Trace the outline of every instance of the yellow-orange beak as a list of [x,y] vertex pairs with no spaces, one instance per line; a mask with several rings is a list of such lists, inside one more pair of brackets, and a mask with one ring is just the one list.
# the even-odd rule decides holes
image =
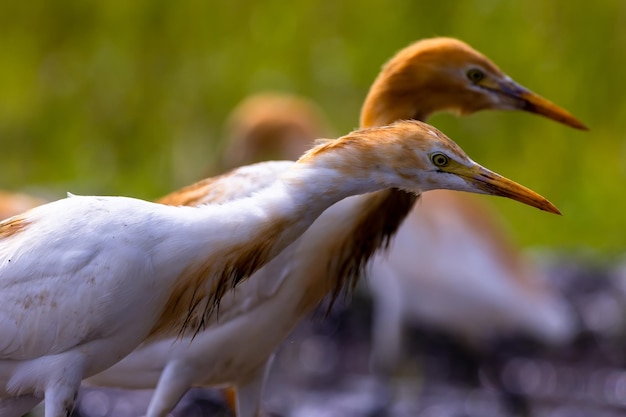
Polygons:
[[514,100],[518,109],[541,115],[574,128],[582,130],[589,130],[586,126],[568,112],[546,99],[516,83],[507,77],[507,79],[499,82],[493,86],[488,87]]
[[476,164],[474,167],[458,167],[451,172],[465,179],[470,186],[475,188],[475,192],[498,196],[506,197],[551,213],[561,214],[558,208],[544,197],[528,188]]

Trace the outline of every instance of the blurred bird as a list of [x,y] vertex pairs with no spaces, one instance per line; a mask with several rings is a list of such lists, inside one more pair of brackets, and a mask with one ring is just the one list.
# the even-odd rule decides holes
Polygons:
[[[565,345],[576,336],[578,328],[575,315],[565,298],[549,285],[546,277],[516,248],[492,211],[476,200],[462,195],[434,191],[424,195],[398,231],[387,252],[375,255],[367,267],[367,286],[373,301],[372,346],[371,364],[376,375],[388,378],[394,373],[402,357],[404,336],[409,329],[415,329],[419,345],[427,351],[431,342],[440,359],[446,357],[445,347],[450,358],[448,377],[456,382],[477,382],[479,367],[488,372],[492,383],[499,384],[500,360],[511,352],[500,352],[496,356],[492,350],[503,348],[502,342],[522,336],[552,347]],[[444,366],[432,372],[445,373]],[[425,378],[432,378],[432,373],[426,372]]]
[[[223,299],[220,309],[220,320],[211,324],[193,340],[187,339],[180,343],[167,340],[144,345],[112,368],[89,380],[90,384],[150,389],[158,382],[147,416],[165,415],[191,385],[234,385],[238,392],[237,414],[242,417],[257,415],[263,383],[274,350],[300,320],[328,294],[335,297],[344,289],[353,287],[369,258],[380,248],[385,246],[413,205],[415,196],[395,189],[343,201],[329,208],[303,236],[257,273],[255,279],[247,281]],[[515,83],[486,58],[461,41],[448,38],[437,38],[418,42],[401,51],[387,64],[369,92],[361,115],[362,125],[384,124],[399,119],[426,118],[433,112],[446,110],[469,113],[482,109],[524,110],[540,114],[578,128],[585,128],[576,119],[560,108]],[[223,182],[220,178],[206,180],[168,195],[160,202],[177,205],[193,205],[239,198],[255,192],[270,183],[274,175],[284,169],[282,163],[269,162],[233,171]],[[236,186],[228,186],[235,180]]]
[[[225,203],[195,207],[175,207],[121,197],[71,197],[38,207],[0,223],[0,416],[19,417],[45,398],[45,417],[65,417],[71,412],[81,380],[105,369],[122,358],[149,336],[185,334],[185,329],[200,331],[210,319],[225,291],[247,277],[296,239],[327,207],[348,196],[394,187],[416,194],[439,187],[508,197],[553,213],[560,213],[551,203],[532,191],[484,168],[470,160],[456,144],[430,126],[416,121],[405,121],[390,126],[356,131],[337,140],[326,140],[285,169],[273,184],[249,197]],[[226,371],[234,362],[215,362]],[[228,347],[236,351],[240,344]]]
[[228,169],[263,161],[274,160],[295,160],[311,147],[314,140],[320,137],[326,137],[330,132],[329,124],[322,110],[313,102],[302,97],[278,92],[265,92],[253,95],[242,101],[231,113],[227,121],[225,131],[225,148],[223,152],[222,162],[223,168]]
[[6,191],[0,191],[0,220],[5,219],[14,215],[19,214],[32,208],[45,203],[44,200],[27,194],[19,193],[14,193]]

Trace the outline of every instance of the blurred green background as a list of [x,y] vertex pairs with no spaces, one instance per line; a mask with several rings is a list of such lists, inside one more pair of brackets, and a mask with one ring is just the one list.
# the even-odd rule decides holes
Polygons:
[[559,206],[565,215],[561,218],[501,199],[489,198],[508,221],[521,244],[578,250],[591,249],[603,255],[616,255],[625,249],[626,211],[624,184],[626,173],[626,107],[624,81],[626,58],[626,1],[597,0],[592,3],[567,0],[522,2],[512,0],[440,1],[394,0],[324,1],[234,0],[226,2],[186,0],[90,1],[2,1],[0,11],[0,188],[38,193],[49,198],[61,198],[66,193],[128,195],[151,199],[212,173],[218,156],[222,126],[229,111],[248,94],[273,88],[314,98],[325,109],[338,135],[357,127],[360,104],[382,64],[400,49],[417,39],[441,35],[458,37],[483,52],[520,83],[569,110],[592,129],[583,133],[530,114],[485,112],[461,119],[442,114],[429,120],[458,142],[475,160],[542,193]]

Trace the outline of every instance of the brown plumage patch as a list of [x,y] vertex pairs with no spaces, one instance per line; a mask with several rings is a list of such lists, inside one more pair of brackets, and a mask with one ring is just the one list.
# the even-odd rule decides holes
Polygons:
[[[426,162],[424,158],[416,157],[416,151],[424,154],[437,143],[450,154],[462,160],[468,158],[464,151],[444,134],[428,124],[415,120],[403,120],[387,126],[366,128],[356,131],[335,140],[328,140],[318,141],[318,145],[301,157],[298,163],[305,164],[312,160],[316,160],[326,154],[330,156],[328,164],[343,175],[350,178],[371,177],[372,167],[383,166],[393,167],[396,175],[404,178],[411,182],[415,179],[411,173],[417,168],[428,169],[430,162]],[[341,162],[334,165],[332,160],[333,154],[341,154]],[[383,152],[375,151],[384,148]]]
[[361,210],[354,210],[359,213],[350,230],[343,233],[341,238],[332,240],[324,248],[320,248],[320,256],[329,260],[327,265],[319,265],[315,263],[305,264],[306,272],[306,288],[302,291],[293,313],[296,317],[301,317],[309,313],[314,307],[326,304],[325,311],[329,312],[337,298],[341,296],[349,296],[357,284],[359,279],[365,275],[365,267],[372,256],[379,250],[385,250],[388,246],[391,239],[417,199],[416,195],[397,190],[391,189],[374,194],[369,198],[363,201]]
[[[180,335],[185,335],[190,328],[196,334],[203,329],[208,318],[214,313],[219,314],[219,303],[224,294],[243,280],[249,277],[271,259],[278,236],[285,230],[292,226],[291,220],[279,219],[269,224],[248,242],[235,247],[231,247],[226,251],[219,251],[200,263],[188,266],[178,278],[161,316],[151,331],[150,336],[171,335],[176,332]],[[217,278],[211,284],[206,281],[219,270]]]
[[418,197],[414,194],[395,189],[389,189],[375,194],[366,200],[365,208],[359,214],[350,233],[345,233],[341,239],[334,242],[334,255],[327,266],[328,275],[334,285],[330,294],[329,310],[336,298],[343,292],[348,293],[354,289],[359,279],[364,273],[364,268],[371,257],[380,249],[387,249],[391,239],[412,208]]
[[27,228],[31,223],[30,221],[25,218],[21,216],[15,216],[0,223],[0,240],[9,238],[21,232]]
[[173,192],[158,200],[159,203],[167,205],[178,206],[193,206],[197,205],[203,201],[210,200],[213,198],[217,201],[222,201],[223,186],[215,187],[216,183],[223,179],[228,174],[224,174],[219,176],[205,179]]

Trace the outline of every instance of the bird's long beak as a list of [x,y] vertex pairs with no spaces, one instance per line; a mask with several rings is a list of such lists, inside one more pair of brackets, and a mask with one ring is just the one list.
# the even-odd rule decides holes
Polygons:
[[460,169],[456,169],[454,173],[464,178],[468,183],[476,191],[491,195],[506,197],[551,213],[561,214],[558,208],[545,198],[539,194],[515,182],[476,164],[474,167],[464,167]]
[[516,83],[508,77],[507,78],[490,87],[500,93],[516,101],[517,108],[533,113],[542,115],[546,117],[574,128],[582,130],[589,130],[585,125],[565,110],[546,99]]

